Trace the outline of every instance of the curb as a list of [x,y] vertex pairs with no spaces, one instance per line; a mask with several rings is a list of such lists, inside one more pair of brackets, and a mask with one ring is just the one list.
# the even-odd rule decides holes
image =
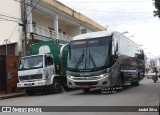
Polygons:
[[8,94],[2,95],[0,96],[0,100],[12,98],[18,97],[26,95],[23,91],[22,93],[18,93]]

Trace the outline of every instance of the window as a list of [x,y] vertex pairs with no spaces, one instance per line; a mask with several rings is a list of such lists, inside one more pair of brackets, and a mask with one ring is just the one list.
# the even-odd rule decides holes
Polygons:
[[53,65],[53,57],[51,56],[46,56],[45,59],[45,66],[47,67]]
[[81,29],[81,34],[87,33],[87,29]]

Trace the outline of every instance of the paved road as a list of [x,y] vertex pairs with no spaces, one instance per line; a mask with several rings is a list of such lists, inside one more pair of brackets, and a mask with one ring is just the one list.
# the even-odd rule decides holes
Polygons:
[[[91,91],[92,92],[88,94],[84,94],[83,91],[79,90],[68,92],[64,92],[60,94],[44,95],[46,94],[39,94],[32,96],[26,96],[14,98],[10,99],[0,100],[0,105],[3,106],[158,106],[160,101],[160,79],[157,83],[153,83],[152,79],[147,79],[145,78],[140,82],[140,86],[134,87],[127,86],[121,91],[116,93],[108,94],[101,94],[99,90],[95,90]],[[76,115],[88,115],[88,114],[93,115],[100,115],[98,114],[107,115],[136,115],[159,115],[159,113],[154,112],[137,112],[131,113],[123,112],[103,112],[99,113],[95,112],[90,113],[92,112],[87,113],[83,112],[78,112]],[[75,115],[73,112],[61,113],[49,113],[48,111],[47,115],[55,115],[53,114],[60,115]],[[17,113],[14,114],[17,115]],[[42,114],[37,114],[40,115]]]

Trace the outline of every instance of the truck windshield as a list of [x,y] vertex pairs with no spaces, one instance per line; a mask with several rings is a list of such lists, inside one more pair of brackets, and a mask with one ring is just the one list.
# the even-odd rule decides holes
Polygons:
[[19,70],[26,70],[33,69],[42,68],[43,66],[43,56],[41,55],[39,56],[28,57],[22,58],[20,59]]
[[111,36],[106,36],[108,37],[95,38],[83,40],[79,40],[73,41],[70,43],[70,46],[68,56],[68,69],[81,70],[93,70],[107,66],[109,63],[110,56],[108,55],[110,54],[109,51],[111,39]]

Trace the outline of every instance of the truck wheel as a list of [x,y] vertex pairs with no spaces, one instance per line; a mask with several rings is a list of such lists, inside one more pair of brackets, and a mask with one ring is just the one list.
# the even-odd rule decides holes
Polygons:
[[53,84],[51,86],[51,93],[56,93],[54,94],[59,93],[61,92],[61,87],[60,83],[58,79],[54,79],[53,82]]
[[30,90],[25,90],[26,94],[30,96],[33,95],[34,95],[34,91]]
[[83,88],[83,92],[85,93],[89,93],[90,92],[90,88]]

